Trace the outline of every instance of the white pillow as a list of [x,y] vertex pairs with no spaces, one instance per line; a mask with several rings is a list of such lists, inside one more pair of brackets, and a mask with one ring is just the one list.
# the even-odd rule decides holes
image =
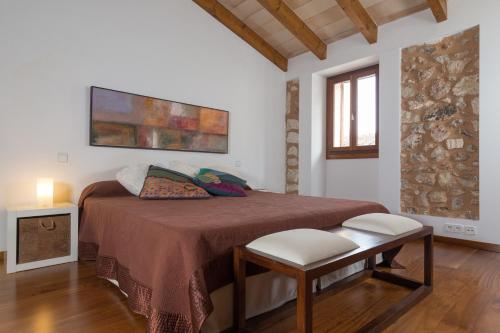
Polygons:
[[142,189],[150,165],[140,164],[138,165],[125,167],[116,174],[116,180],[132,194],[138,197]]
[[346,221],[342,225],[345,227],[379,233],[389,235],[399,235],[417,229],[422,228],[422,224],[415,220],[402,216],[390,214],[378,213],[371,213],[352,218]]
[[330,232],[313,229],[295,229],[271,234],[258,238],[250,243],[245,247],[255,250],[301,265],[305,265],[335,256],[359,248],[359,245],[349,239],[340,236]]
[[168,168],[174,171],[176,171],[189,176],[191,177],[195,177],[198,173],[200,169],[198,166],[190,164],[181,161],[173,160],[175,161],[170,161]]

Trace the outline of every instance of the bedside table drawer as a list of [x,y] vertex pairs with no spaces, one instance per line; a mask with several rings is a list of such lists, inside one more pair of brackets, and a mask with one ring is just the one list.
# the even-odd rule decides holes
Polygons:
[[23,218],[18,218],[18,230],[17,263],[20,264],[55,258],[69,256],[71,251],[71,217],[69,213],[64,215],[31,217]]

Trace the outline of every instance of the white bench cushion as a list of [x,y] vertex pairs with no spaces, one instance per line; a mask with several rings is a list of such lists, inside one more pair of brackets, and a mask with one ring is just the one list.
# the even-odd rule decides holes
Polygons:
[[257,239],[248,244],[247,248],[255,250],[301,265],[305,265],[338,255],[355,249],[359,247],[356,243],[346,238],[337,235],[330,232],[313,229],[295,229],[271,234],[270,234]]
[[422,224],[415,220],[402,216],[380,213],[372,213],[355,217],[348,220],[343,223],[344,227],[384,234],[389,235],[399,235],[417,229],[422,228]]

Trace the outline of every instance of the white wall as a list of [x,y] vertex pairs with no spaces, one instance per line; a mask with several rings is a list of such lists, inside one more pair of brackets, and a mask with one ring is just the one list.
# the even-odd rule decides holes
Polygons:
[[[326,190],[323,194],[334,196],[376,200],[386,205],[392,212],[399,213],[400,177],[400,50],[407,46],[436,40],[479,24],[481,28],[480,101],[481,105],[480,126],[480,156],[481,218],[478,222],[419,216],[415,218],[435,227],[436,234],[444,234],[443,225],[447,222],[454,222],[477,225],[479,234],[475,236],[459,236],[459,237],[500,244],[500,227],[496,199],[500,190],[500,179],[498,172],[500,165],[499,142],[497,131],[500,120],[500,104],[498,100],[500,81],[500,40],[498,36],[500,29],[497,16],[500,11],[500,0],[448,0],[449,18],[445,23],[437,24],[431,12],[427,10],[379,27],[379,42],[374,45],[369,45],[360,34],[348,38],[328,46],[328,60],[318,61],[311,53],[298,56],[290,61],[289,78],[300,78],[301,156],[301,166],[310,164],[313,160],[310,152],[304,151],[319,134],[318,124],[314,119],[317,112],[312,106],[316,97],[324,98],[316,89],[313,78],[318,75],[324,77],[331,73],[356,67],[363,63],[378,60],[380,67],[380,158],[376,160],[322,161],[326,169]],[[300,174],[301,194],[321,195],[322,190],[318,185],[317,176],[310,167],[303,167]],[[324,146],[324,139],[319,144]]]
[[327,161],[326,166],[327,171],[326,176],[326,196],[331,197],[371,201],[379,201],[378,182],[379,163],[378,159],[364,159],[356,160],[356,164],[353,160],[345,159],[343,160],[333,160]]
[[[84,186],[96,180],[111,179],[118,168],[131,163],[165,162],[176,159],[200,163],[242,163],[242,170],[256,184],[283,192],[284,182],[284,105],[285,97],[284,74],[272,64],[190,0],[107,0],[68,1],[64,0],[0,0],[0,227],[0,251],[4,249],[4,235],[5,205],[34,202],[35,196],[35,178],[41,176],[53,176],[56,181],[69,184],[75,201]],[[89,88],[92,84],[99,86],[178,101],[230,110],[230,155],[89,147]],[[69,152],[69,164],[57,163],[57,152]]]

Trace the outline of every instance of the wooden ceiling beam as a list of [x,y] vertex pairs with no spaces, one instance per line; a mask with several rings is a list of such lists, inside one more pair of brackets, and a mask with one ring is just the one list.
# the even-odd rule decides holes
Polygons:
[[327,59],[327,46],[304,22],[283,0],[256,0],[271,14],[289,31],[298,39],[313,53],[321,60]]
[[441,22],[446,21],[448,17],[447,10],[447,0],[427,0],[427,1],[432,12],[437,22]]
[[357,27],[364,36],[367,41],[372,44],[377,42],[378,31],[378,27],[377,25],[363,6],[359,0],[336,0],[338,4],[343,10],[346,14]]
[[288,68],[288,59],[281,54],[262,38],[216,0],[192,0],[201,7],[221,23],[236,34],[273,63],[281,69],[286,72]]

